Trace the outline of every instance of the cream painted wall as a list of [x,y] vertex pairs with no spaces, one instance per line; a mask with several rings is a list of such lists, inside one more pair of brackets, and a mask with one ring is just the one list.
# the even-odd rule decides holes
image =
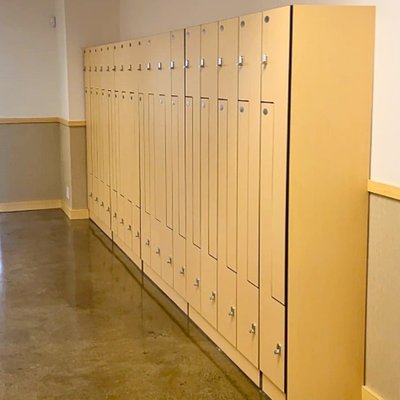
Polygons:
[[307,1],[261,0],[169,0],[120,0],[121,40],[123,40],[145,35],[230,17],[284,5],[300,3],[305,4],[338,4],[377,5],[375,85],[372,145],[371,178],[375,180],[395,185],[400,186],[400,163],[399,159],[400,139],[400,121],[397,116],[397,108],[400,101],[400,54],[398,42],[400,35],[400,25],[397,20],[400,12],[400,2],[393,0],[321,0]]
[[49,18],[55,14],[55,5],[54,0],[0,0],[0,54],[2,55],[0,65],[0,117],[38,117],[57,116],[59,109],[59,84],[57,38],[57,31],[49,25]]

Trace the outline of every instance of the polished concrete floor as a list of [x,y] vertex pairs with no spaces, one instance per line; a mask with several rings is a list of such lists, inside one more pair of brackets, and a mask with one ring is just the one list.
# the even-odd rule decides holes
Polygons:
[[0,214],[0,400],[64,399],[68,400],[101,399],[127,400],[218,399],[264,399],[256,387],[150,282],[140,274],[134,265],[89,221],[69,221],[60,210]]

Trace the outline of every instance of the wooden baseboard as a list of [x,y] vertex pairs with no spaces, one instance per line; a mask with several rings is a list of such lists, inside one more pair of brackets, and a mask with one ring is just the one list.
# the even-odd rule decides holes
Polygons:
[[87,209],[72,209],[67,205],[65,201],[62,201],[61,207],[64,212],[68,217],[71,220],[76,220],[89,219],[89,210]]
[[0,212],[11,212],[26,211],[30,211],[50,209],[58,209],[62,207],[62,200],[41,200],[39,201],[18,202],[0,203]]
[[369,388],[367,386],[363,386],[362,389],[362,400],[384,400],[383,397],[380,396],[374,392]]
[[400,187],[399,187],[370,180],[368,182],[368,191],[371,193],[382,196],[397,200],[400,200]]
[[262,378],[262,388],[264,393],[266,393],[271,400],[286,400],[286,394],[282,393],[280,389],[276,387],[272,381],[270,381],[263,373]]

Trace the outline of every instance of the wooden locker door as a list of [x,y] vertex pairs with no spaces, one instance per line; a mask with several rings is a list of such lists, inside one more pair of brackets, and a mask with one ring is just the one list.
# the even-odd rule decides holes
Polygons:
[[98,128],[97,130],[98,124],[98,89],[91,89],[91,128],[92,150],[93,177],[98,178],[98,148],[97,144],[98,140]]
[[133,202],[134,197],[135,193],[135,179],[137,175],[136,167],[135,152],[135,120],[134,97],[134,93],[126,93],[126,111],[125,115],[126,123],[126,133],[125,131],[126,137],[125,143],[126,147],[125,173],[126,189],[126,196],[129,201]]
[[[260,132],[259,123],[259,107],[249,102],[239,102],[238,137],[238,263],[237,302],[238,306],[237,333],[238,348],[254,365],[258,367],[258,348],[259,326],[258,320],[259,308],[259,295],[258,286],[259,262],[258,258],[259,252],[259,152],[256,145],[259,141]],[[255,116],[254,109],[257,113],[258,117]]]
[[141,257],[141,212],[140,208],[135,205],[133,205],[133,216],[132,214],[133,220],[133,240],[132,249],[134,254],[140,259]]
[[141,202],[140,195],[141,197],[140,178],[141,171],[140,158],[140,141],[139,118],[139,112],[138,95],[134,93],[131,93],[131,105],[130,107],[133,119],[133,152],[132,161],[133,175],[132,179],[133,183],[133,192],[132,201],[135,206],[141,208]]
[[254,14],[248,15],[239,18],[239,55],[238,59],[239,73],[239,100],[254,100],[259,101],[261,88],[261,53],[262,31],[262,13],[258,13]]
[[173,246],[173,231],[169,227],[163,226],[162,249],[162,278],[170,287],[174,287],[174,269]]
[[178,96],[182,96],[184,94],[185,76],[184,70],[183,68],[185,56],[185,29],[175,31],[171,32],[171,59],[170,63],[171,75],[171,91],[172,95]]
[[109,187],[111,186],[111,152],[110,139],[112,128],[112,113],[109,106],[109,98],[110,94],[107,90],[104,92],[104,96],[102,96],[103,104],[103,111],[105,115],[104,137],[103,142],[103,149],[104,171],[104,180],[105,184]]
[[[273,102],[274,146],[273,171],[273,189],[274,197],[272,205],[273,209],[271,224],[273,228],[272,247],[273,251],[272,255],[271,268],[272,279],[271,283],[272,289],[272,296],[281,303],[285,304],[286,290],[285,286],[286,276],[285,268],[286,260],[286,211],[287,169],[288,121],[289,85],[290,39],[291,12],[289,7],[283,7],[263,13],[263,54],[267,61],[262,67],[262,100],[269,102]],[[261,119],[267,119],[261,115]]]
[[85,49],[84,52],[84,82],[85,88],[90,88],[91,85],[90,80],[90,56],[89,49]]
[[171,127],[172,149],[173,185],[173,230],[174,238],[173,247],[174,269],[174,289],[184,298],[186,298],[186,242],[185,238],[186,234],[186,145],[184,116],[185,108],[184,98],[182,94],[181,96],[173,96],[171,99]]
[[100,46],[98,50],[99,52],[98,57],[99,61],[98,68],[99,84],[99,88],[103,90],[106,88],[106,82],[104,70],[106,69],[104,67],[106,60],[105,46]]
[[159,94],[168,95],[171,91],[171,76],[170,72],[169,67],[171,44],[170,45],[171,36],[170,31],[166,33],[160,34],[153,37],[153,44],[154,60],[155,92]]
[[111,139],[112,145],[112,190],[119,191],[120,174],[120,170],[119,166],[120,162],[120,141],[119,126],[120,122],[119,113],[119,98],[120,96],[118,91],[110,92],[111,96],[111,100],[110,105],[112,113],[112,141]]
[[131,151],[130,146],[130,135],[129,124],[130,120],[129,111],[129,95],[124,90],[119,96],[119,120],[118,124],[119,142],[119,162],[117,166],[119,173],[120,178],[119,183],[118,192],[126,198],[128,193],[129,169],[129,159]]
[[254,102],[239,102],[238,145],[238,271],[242,276],[246,276],[247,280],[257,287],[259,284],[259,187],[260,165],[259,153],[260,151],[260,120],[259,105]]
[[200,158],[199,152],[200,148],[199,138],[200,134],[200,128],[194,116],[199,114],[193,107],[199,103],[190,97],[186,97],[185,103],[186,145],[186,175],[187,225],[186,249],[187,265],[186,269],[187,273],[187,300],[196,310],[200,312],[201,306],[201,297],[200,293],[201,281],[200,261],[201,253],[199,244],[200,228]]
[[122,81],[121,68],[123,64],[122,54],[122,50],[118,42],[113,45],[114,55],[114,64],[112,67],[114,73],[115,85],[115,90],[118,91],[122,91],[125,89]]
[[[92,139],[91,116],[91,103],[90,88],[86,86],[85,91],[85,107],[86,113],[85,111],[86,117],[86,140],[87,170],[88,176],[92,176],[93,174],[92,148]],[[92,190],[88,190],[89,197]]]
[[106,156],[106,139],[108,132],[108,106],[107,93],[103,88],[99,93],[99,102],[100,106],[99,111],[100,112],[99,119],[99,141],[98,139],[99,147],[99,151],[98,155],[99,159],[99,178],[104,184],[105,180],[105,173],[107,161]]
[[200,61],[199,68],[200,66],[201,97],[213,99],[217,97],[218,93],[218,74],[217,67],[218,45],[218,23],[213,23],[209,24],[201,25],[201,44]]
[[92,215],[94,210],[93,209],[93,187],[93,175],[89,174],[88,177],[88,201],[89,217],[91,218]]
[[235,348],[237,344],[237,310],[236,287],[237,277],[235,272],[226,267],[222,266],[221,268],[218,268],[218,328],[219,331]]
[[125,230],[124,241],[126,246],[131,250],[132,250],[133,246],[133,207],[132,202],[127,199],[125,199]]
[[126,212],[125,198],[119,194],[118,195],[117,199],[118,217],[118,223],[117,236],[119,240],[125,243],[126,232],[125,234],[125,232],[127,223]]
[[113,233],[113,237],[118,237],[119,220],[118,199],[118,193],[114,190],[111,189],[111,229]]
[[201,45],[200,26],[194,26],[186,29],[186,39],[185,43],[186,51],[186,58],[184,63],[184,67],[186,71],[186,96],[192,97],[196,99],[200,97],[200,76],[199,63],[200,59]]

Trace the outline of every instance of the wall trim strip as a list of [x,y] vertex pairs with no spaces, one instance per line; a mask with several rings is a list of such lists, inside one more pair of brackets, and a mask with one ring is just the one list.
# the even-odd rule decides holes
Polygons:
[[62,118],[56,117],[34,117],[32,118],[0,118],[0,124],[33,124],[54,123],[58,123],[70,127],[86,127],[86,121],[69,121]]
[[39,201],[18,202],[0,203],[0,212],[7,212],[28,211],[40,210],[51,209],[57,209],[61,208],[61,200],[41,200]]
[[383,397],[382,397],[378,395],[366,386],[363,386],[362,389],[362,400],[384,400]]
[[61,201],[61,208],[71,221],[72,220],[78,220],[89,219],[89,210],[87,209],[72,209],[67,205],[65,201]]
[[390,198],[397,200],[400,200],[400,187],[395,186],[370,180],[368,182],[368,191],[371,193],[382,196]]

